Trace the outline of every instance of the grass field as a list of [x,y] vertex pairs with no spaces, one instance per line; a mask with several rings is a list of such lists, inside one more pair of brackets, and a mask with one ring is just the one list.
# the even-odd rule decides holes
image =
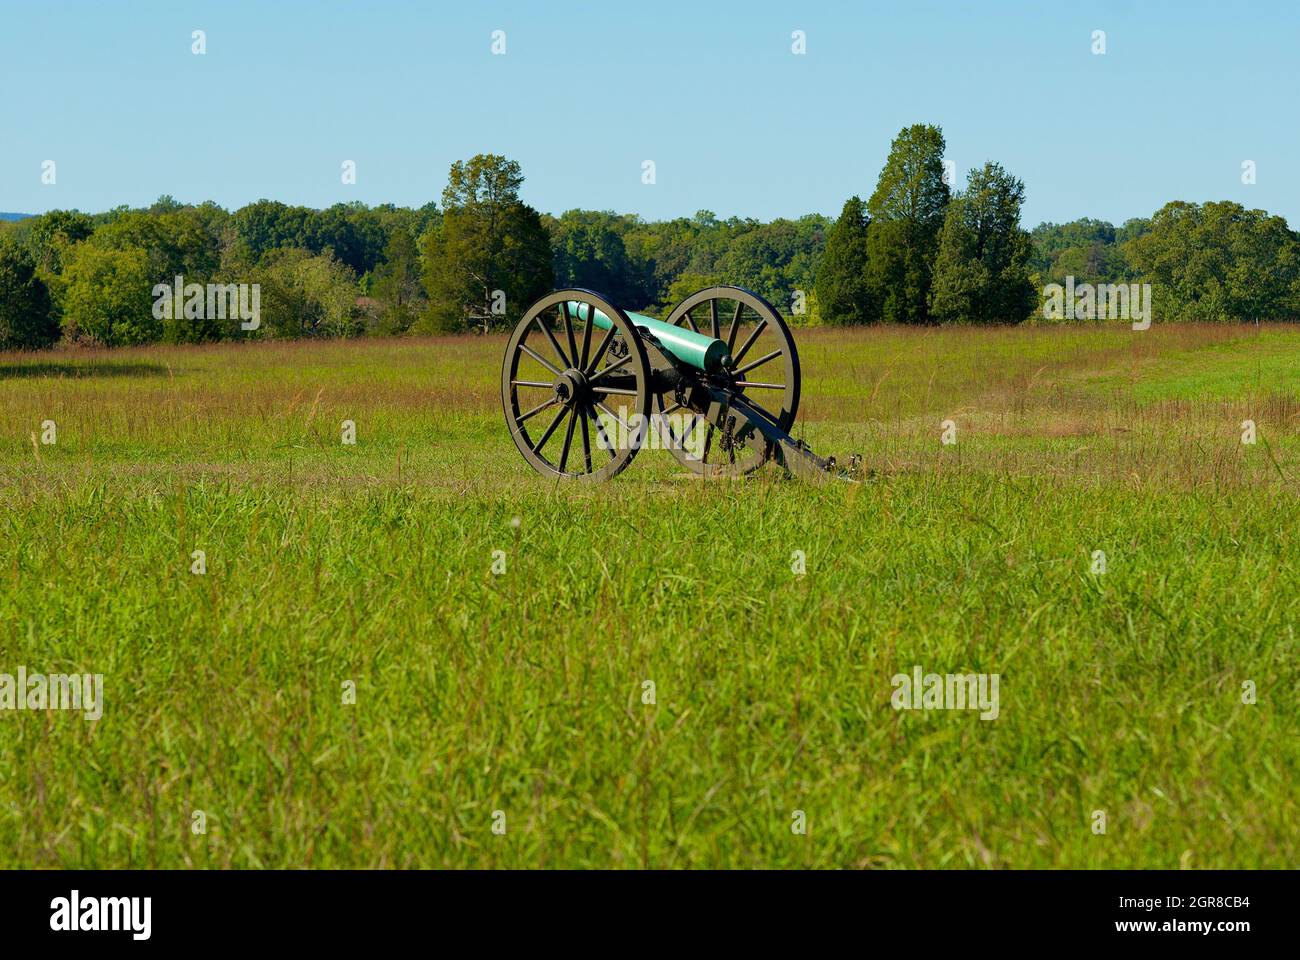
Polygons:
[[[0,711],[0,865],[90,867],[507,866],[590,867],[1295,867],[1300,860],[1297,624],[1300,620],[1300,328],[1156,327],[1150,330],[1033,328],[798,332],[805,382],[798,431],[821,453],[862,452],[871,471],[863,484],[814,486],[768,474],[742,482],[686,480],[666,452],[648,451],[605,486],[558,486],[535,475],[512,445],[499,409],[500,338],[272,344],[0,356],[0,671],[103,673],[105,709],[97,722],[66,711]],[[920,665],[926,672],[999,674],[998,719],[966,711],[894,710],[890,678]],[[342,420],[356,421],[356,446],[340,443]],[[940,443],[941,421],[955,422],[957,443]],[[1258,443],[1241,443],[1245,419],[1257,423]],[[206,574],[191,573],[193,550],[206,552]],[[56,422],[56,443],[40,443],[44,420]]]

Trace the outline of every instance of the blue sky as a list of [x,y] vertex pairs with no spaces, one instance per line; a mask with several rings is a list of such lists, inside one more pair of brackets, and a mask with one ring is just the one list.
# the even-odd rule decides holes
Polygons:
[[[478,152],[500,152],[522,163],[525,200],[552,214],[576,207],[636,212],[654,220],[703,210],[761,218],[837,212],[849,194],[869,196],[893,135],[909,122],[939,123],[959,172],[996,159],[1026,183],[1025,221],[1147,216],[1168,199],[1229,199],[1284,215],[1300,227],[1300,3],[1137,0],[1085,2],[679,2],[675,0],[580,2],[25,2],[2,0],[0,15],[0,209],[27,212],[146,204],[162,194],[234,208],[261,197],[319,206],[347,200],[417,205],[440,197],[450,163]],[[206,30],[207,55],[191,54],[191,32]],[[57,184],[41,185],[41,163],[57,162]],[[356,185],[339,182],[344,159],[357,163]],[[1256,162],[1257,184],[1241,184],[1242,161]],[[1106,31],[1106,55],[1092,54],[1092,31]],[[807,54],[791,53],[793,30],[806,32]],[[492,31],[505,30],[506,54],[492,55]],[[642,161],[656,163],[656,184],[642,184]]]

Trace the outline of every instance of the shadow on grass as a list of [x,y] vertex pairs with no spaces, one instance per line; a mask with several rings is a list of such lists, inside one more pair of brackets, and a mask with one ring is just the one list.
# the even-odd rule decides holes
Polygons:
[[[81,363],[40,362],[26,363],[0,363],[0,379],[25,379],[45,377],[68,378],[132,377],[160,377],[169,375],[168,367],[154,363],[132,363],[92,362]],[[176,373],[174,368],[169,372]]]

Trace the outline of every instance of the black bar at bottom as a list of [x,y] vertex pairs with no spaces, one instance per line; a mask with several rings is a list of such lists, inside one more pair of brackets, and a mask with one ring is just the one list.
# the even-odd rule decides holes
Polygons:
[[1295,873],[1266,871],[930,872],[666,872],[70,871],[0,871],[0,928],[6,947],[33,941],[54,946],[201,945],[207,947],[290,944],[296,948],[370,946],[405,936],[488,948],[585,945],[612,950],[645,939],[669,949],[718,943],[732,950],[749,944],[769,950],[784,942],[805,950],[821,942],[920,949],[966,943],[972,950],[999,946],[1123,942],[1230,948],[1259,935],[1275,939],[1292,929]]

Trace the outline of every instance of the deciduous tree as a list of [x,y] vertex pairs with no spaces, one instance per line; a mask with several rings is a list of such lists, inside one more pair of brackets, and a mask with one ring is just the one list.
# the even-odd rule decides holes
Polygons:
[[45,283],[40,279],[34,260],[13,242],[0,242],[0,350],[37,349],[48,347],[59,339],[60,328],[52,309],[51,297]]
[[867,207],[871,220],[868,230],[868,284],[873,299],[886,322],[924,323],[930,320],[928,303],[933,263],[938,247],[938,238],[951,192],[943,176],[944,137],[939,127],[917,123],[902,130],[892,143],[890,153]]
[[990,162],[969,172],[967,189],[952,199],[947,208],[935,264],[930,300],[930,315],[937,321],[964,321],[978,323],[1021,322],[1033,309],[1035,294],[1029,275],[1031,239],[1018,223],[1024,196],[1023,183],[1005,171],[1000,164]]
[[424,281],[429,300],[427,323],[435,330],[450,330],[469,325],[488,330],[494,321],[509,323],[518,319],[528,304],[552,288],[554,277],[550,240],[537,211],[522,202],[517,193],[524,179],[518,163],[496,155],[477,155],[468,161],[457,161],[451,168],[448,185],[443,193],[443,223],[427,234],[423,252]]
[[112,346],[149,343],[158,340],[162,334],[161,321],[153,316],[152,289],[156,281],[149,268],[147,251],[138,247],[111,247],[88,241],[73,246],[65,265],[61,298],[66,337],[73,340],[84,339],[99,345]]

